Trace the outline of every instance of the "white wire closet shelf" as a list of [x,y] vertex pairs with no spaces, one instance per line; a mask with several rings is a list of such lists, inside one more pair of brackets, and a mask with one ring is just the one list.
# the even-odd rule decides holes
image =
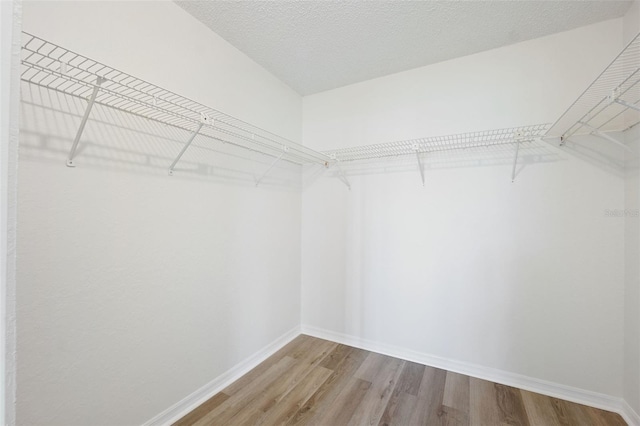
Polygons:
[[621,143],[606,133],[624,131],[640,123],[640,32],[626,46],[587,88],[581,94],[549,129],[547,135],[562,138],[562,143],[573,136],[587,134],[593,134],[620,145]]
[[541,137],[548,128],[549,124],[538,124],[525,126],[464,133],[413,139],[333,150],[323,152],[328,156],[341,162],[372,159],[396,156],[421,154],[440,151],[464,149],[532,141]]
[[98,104],[192,132],[191,136],[169,169],[171,174],[175,165],[197,134],[219,141],[227,143],[298,164],[316,164],[327,165],[331,159],[324,154],[320,153],[246,122],[118,70],[23,31],[21,59],[22,66],[21,79],[25,82],[76,97],[88,100],[88,105],[66,165],[73,166],[73,157],[93,104]]
[[520,142],[529,142],[540,138],[548,128],[548,124],[541,124],[431,137],[347,148],[324,152],[318,152],[224,113],[74,52],[29,33],[23,32],[21,59],[22,66],[21,78],[24,82],[88,101],[86,109],[67,159],[67,166],[74,167],[75,153],[94,104],[99,105],[191,132],[190,136],[169,167],[169,174],[173,174],[174,168],[197,135],[271,156],[275,159],[261,177],[256,180],[256,186],[279,160],[284,160],[301,165],[335,166],[342,180],[349,186],[347,178],[340,166],[340,162],[407,155],[412,154],[416,155],[423,183],[424,175],[420,155],[430,152],[509,144],[516,144],[512,180],[515,176],[515,170]]
[[[346,148],[323,152],[335,161],[338,168],[340,162],[358,161],[412,155],[416,156],[417,164],[423,186],[425,182],[424,169],[422,162],[421,155],[432,152],[477,148],[509,144],[515,144],[512,172],[511,178],[512,182],[515,180],[517,163],[520,143],[529,142],[540,139],[550,124],[536,124],[524,126],[456,134],[441,136],[437,136]],[[341,178],[345,184],[350,187],[345,174],[339,169]]]

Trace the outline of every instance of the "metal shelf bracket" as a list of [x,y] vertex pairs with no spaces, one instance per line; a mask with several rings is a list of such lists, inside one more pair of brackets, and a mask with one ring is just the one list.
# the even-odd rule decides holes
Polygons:
[[521,140],[522,134],[518,133],[514,135],[514,138],[516,145],[512,169],[512,173],[511,180],[513,184],[515,180],[517,163],[519,152],[519,148]]
[[640,106],[633,104],[627,102],[618,98],[616,98],[612,101],[627,108],[632,109],[638,111],[640,111]]
[[256,180],[256,182],[255,186],[258,187],[259,184],[263,179],[273,168],[283,157],[289,150],[290,148],[287,146],[283,146],[283,151],[270,165],[260,178]]
[[628,146],[611,136],[600,130],[592,126],[585,122],[579,122],[580,125],[590,130],[592,134],[593,134],[601,138],[609,141],[625,149],[631,153],[632,151]]
[[351,190],[351,186],[343,170],[340,166],[339,161],[336,154],[334,153],[330,155],[333,160],[334,160],[333,165],[335,165],[339,173],[339,178],[347,187],[349,191]]
[[424,171],[421,159],[419,150],[420,148],[419,144],[416,143],[412,145],[412,147],[416,154],[417,161],[418,165],[418,169],[419,171],[421,176],[422,186],[425,186],[425,182]]
[[200,122],[197,127],[192,133],[190,137],[170,166],[168,172],[169,176],[173,176],[174,169],[177,164],[183,155],[189,147],[202,128],[205,124],[210,125],[214,124],[212,119],[204,114],[201,114]]
[[[82,119],[79,127],[73,142],[66,164],[69,167],[75,167],[74,159],[78,145],[84,129],[89,117],[92,108],[94,104],[99,91],[100,87],[106,80],[105,78],[98,76],[96,82],[94,86]],[[61,63],[61,72],[63,67],[66,74],[66,64]]]

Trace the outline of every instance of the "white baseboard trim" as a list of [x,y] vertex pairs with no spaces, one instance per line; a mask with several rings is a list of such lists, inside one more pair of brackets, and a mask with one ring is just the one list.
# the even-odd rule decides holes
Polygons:
[[448,359],[403,348],[307,325],[301,325],[301,332],[307,335],[320,338],[422,364],[466,375],[510,386],[589,406],[619,413],[630,426],[640,426],[640,418],[622,398],[616,397],[534,378],[518,374],[465,362]]
[[505,371],[440,357],[328,330],[306,325],[294,328],[199,389],[143,424],[143,426],[151,426],[170,425],[200,405],[238,379],[279,350],[301,333],[311,336],[418,363],[502,384],[602,409],[619,413],[630,426],[640,426],[640,417],[627,402],[620,398],[525,376]]
[[632,407],[625,401],[623,401],[621,410],[619,413],[628,424],[632,426],[640,426],[640,414],[634,411]]
[[143,426],[151,426],[170,425],[181,418],[235,381],[272,355],[300,334],[300,327],[297,326],[281,336],[268,345],[242,361],[224,373],[183,399],[143,424]]

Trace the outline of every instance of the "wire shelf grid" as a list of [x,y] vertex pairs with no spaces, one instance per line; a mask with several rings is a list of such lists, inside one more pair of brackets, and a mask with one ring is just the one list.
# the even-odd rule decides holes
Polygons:
[[[532,141],[544,135],[548,128],[548,124],[541,124],[422,138],[320,152],[308,148],[241,120],[86,57],[28,33],[23,33],[21,78],[24,82],[85,100],[98,105],[191,132],[211,139],[275,157],[275,162],[281,159],[297,164],[318,164],[326,167],[338,162],[388,157],[509,144]],[[172,165],[170,171],[192,141],[192,137]]]
[[200,130],[201,134],[212,139],[238,146],[275,157],[282,155],[284,160],[300,164],[326,164],[331,160],[327,156],[256,126],[140,79],[69,50],[31,34],[23,32],[21,60],[22,66],[21,79],[25,82],[80,98],[89,99],[96,86],[99,86],[95,103],[182,129],[192,131],[196,130],[204,117],[208,120]]
[[[548,130],[547,135],[567,139],[574,135],[593,133],[594,129],[601,132],[624,131],[640,123],[640,113],[629,105],[640,107],[640,32],[627,45],[583,92]],[[627,106],[615,101],[622,100]]]
[[406,140],[326,151],[324,153],[333,159],[343,162],[409,155],[441,151],[467,149],[532,141],[541,138],[550,124],[537,124],[533,125],[447,135]]

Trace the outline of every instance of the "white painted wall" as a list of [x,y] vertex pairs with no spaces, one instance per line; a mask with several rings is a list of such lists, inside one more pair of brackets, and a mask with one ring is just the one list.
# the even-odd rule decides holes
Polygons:
[[[256,157],[258,164],[232,157],[235,151],[200,140],[188,151],[175,176],[168,178],[166,169],[188,135],[95,107],[85,132],[75,170],[65,167],[64,161],[84,107],[84,103],[23,85],[21,156],[19,168],[18,245],[18,424],[119,425],[143,423],[300,324],[300,217],[299,168],[283,166],[259,188],[254,187],[251,172],[261,171],[268,159]],[[24,30],[288,137],[301,140],[301,97],[171,2],[27,2],[24,8]]]
[[18,111],[19,99],[21,4],[19,0],[0,1],[0,328],[0,377],[2,381],[2,388],[0,392],[0,423],[7,425],[15,425],[16,371],[16,319],[15,315],[16,285],[16,233],[18,137],[19,131]]
[[640,209],[640,181],[638,152],[640,152],[640,130],[636,127],[625,134],[626,143],[634,150],[634,154],[627,154],[627,171],[625,179],[625,235],[625,329],[624,339],[625,343],[624,362],[624,397],[628,404],[633,408],[636,413],[640,413],[640,226],[639,219],[634,212]]
[[[635,152],[626,154],[625,197],[625,246],[625,288],[624,369],[624,398],[639,417],[640,415],[640,227],[639,218],[634,215],[634,211],[640,208],[640,157],[640,129],[636,127],[625,133],[625,141]],[[640,2],[635,1],[630,8],[624,18],[624,43],[628,43],[640,30]]]
[[[415,162],[383,162],[351,170],[351,193],[337,179],[308,179],[302,202],[302,323],[308,326],[401,348],[618,397],[622,396],[624,279],[624,219],[605,217],[605,209],[621,209],[624,205],[622,153],[615,150],[594,156],[590,149],[603,149],[603,142],[590,139],[564,149],[539,144],[521,152],[521,164],[525,164],[514,184],[510,183],[512,148],[427,155],[426,186],[422,188]],[[306,97],[303,104],[304,143],[318,150],[436,135],[554,121],[622,47],[622,19],[618,19]]]

